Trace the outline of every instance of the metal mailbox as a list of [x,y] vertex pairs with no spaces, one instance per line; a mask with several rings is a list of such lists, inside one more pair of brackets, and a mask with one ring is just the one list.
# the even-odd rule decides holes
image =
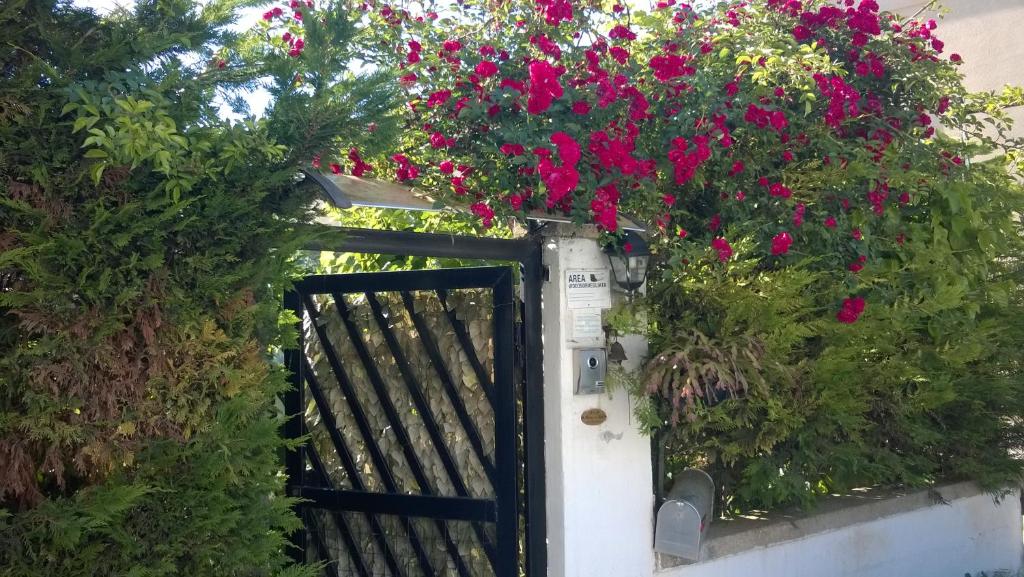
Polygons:
[[655,552],[670,555],[692,562],[699,561],[703,538],[713,517],[714,483],[706,472],[695,469],[688,469],[679,474],[667,496],[667,501],[658,509],[655,534]]

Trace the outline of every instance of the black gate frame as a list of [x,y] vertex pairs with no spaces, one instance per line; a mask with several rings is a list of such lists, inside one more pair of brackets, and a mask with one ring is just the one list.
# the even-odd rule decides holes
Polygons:
[[[308,250],[373,254],[396,254],[413,256],[519,262],[521,271],[523,310],[521,342],[523,427],[525,539],[525,568],[527,577],[543,577],[547,572],[547,551],[544,454],[543,373],[541,303],[545,270],[543,265],[541,239],[536,228],[524,239],[499,239],[398,231],[386,231],[341,227],[325,227],[318,240],[304,247]],[[306,457],[304,447],[286,454],[287,486],[289,495],[317,501],[328,508],[358,511],[366,509],[365,495],[344,494],[307,486],[304,480]],[[454,518],[474,520],[491,513],[466,499],[462,509],[452,509],[456,498],[391,495],[376,495],[375,500],[388,499],[377,504],[373,511],[382,512],[381,507],[394,507],[395,514],[408,514],[412,506],[424,513],[439,513],[442,506]],[[300,438],[305,434],[304,411],[304,352],[301,348],[284,351],[285,363],[291,374],[292,390],[284,396],[284,408],[289,417],[284,430],[286,438]],[[518,514],[514,525],[498,523],[498,559],[515,561],[518,554]],[[301,334],[304,305],[301,286],[297,284],[296,289],[285,294],[285,307],[295,312],[298,319],[297,334]],[[517,475],[513,474],[510,479],[502,479],[496,488],[497,494],[517,492]],[[296,558],[301,558],[306,537],[303,528],[293,536]],[[395,278],[392,273],[380,273],[380,279]],[[509,335],[508,349],[514,348],[513,337]],[[496,391],[506,389],[509,394],[515,389],[499,386]],[[386,290],[402,290],[389,283]],[[512,468],[519,468],[512,453]],[[514,413],[510,431],[515,434]],[[364,283],[359,290],[373,290]],[[514,350],[506,362],[513,363]],[[364,278],[379,273],[365,273]],[[495,333],[495,347],[500,346]],[[496,291],[495,303],[500,295]]]

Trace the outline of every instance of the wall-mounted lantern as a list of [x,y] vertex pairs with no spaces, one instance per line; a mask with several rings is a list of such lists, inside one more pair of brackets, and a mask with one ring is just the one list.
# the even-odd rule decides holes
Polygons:
[[648,244],[639,233],[630,230],[625,233],[623,241],[618,244],[612,244],[605,247],[605,252],[608,257],[616,284],[625,292],[632,293],[642,286],[646,279],[650,252]]

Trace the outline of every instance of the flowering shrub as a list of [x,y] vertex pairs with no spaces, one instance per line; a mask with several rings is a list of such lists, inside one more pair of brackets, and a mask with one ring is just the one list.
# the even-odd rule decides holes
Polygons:
[[[466,6],[447,18],[398,12],[387,6],[365,6],[386,25],[380,35],[395,48],[391,64],[401,70],[412,132],[388,164],[397,178],[446,193],[449,200],[466,202],[484,222],[541,208],[564,213],[616,235],[620,210],[640,218],[662,231],[663,250],[673,263],[729,260],[735,241],[748,237],[771,265],[783,265],[813,253],[830,255],[819,266],[842,270],[858,258],[878,259],[887,251],[898,251],[925,196],[964,173],[963,150],[937,140],[933,117],[952,127],[962,127],[965,96],[953,60],[933,33],[934,21],[902,23],[870,1],[740,2],[706,15],[681,2],[662,1],[649,13],[636,13],[616,4],[610,12],[566,2],[505,2],[491,17]],[[833,311],[848,311],[842,301],[859,295],[837,293]]]
[[[942,477],[970,475],[996,485],[1020,474],[1019,465],[1006,450],[1024,393],[1014,351],[1022,335],[995,326],[1017,326],[1020,310],[1011,264],[1020,256],[1020,190],[1012,177],[1020,142],[1005,139],[1007,123],[1000,106],[1021,96],[968,95],[957,72],[961,57],[946,52],[933,20],[907,21],[881,11],[874,0],[769,0],[731,3],[704,12],[674,0],[660,0],[649,12],[556,0],[519,0],[481,7],[467,4],[420,14],[378,4],[363,5],[386,52],[373,62],[397,70],[406,99],[406,133],[390,156],[373,159],[374,175],[411,181],[451,202],[468,204],[484,226],[537,209],[558,212],[602,229],[608,242],[620,242],[618,216],[626,212],[648,224],[656,257],[648,294],[654,360],[637,386],[644,422],[652,429],[669,426],[670,464],[710,468],[734,506],[773,506],[861,483],[922,483]],[[683,354],[692,373],[662,361]],[[1009,152],[983,163],[968,160],[992,152]]]

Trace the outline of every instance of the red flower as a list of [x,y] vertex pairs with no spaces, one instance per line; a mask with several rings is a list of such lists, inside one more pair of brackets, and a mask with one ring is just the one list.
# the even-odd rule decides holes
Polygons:
[[563,89],[558,79],[562,72],[546,61],[534,60],[528,66],[530,80],[527,110],[529,114],[539,114],[547,110],[553,101],[562,97]]
[[584,115],[588,114],[591,110],[590,106],[587,102],[583,101],[575,101],[572,106],[572,111],[576,114],[580,115]]
[[954,53],[950,55],[950,61],[954,63],[960,63],[962,62],[962,58],[959,54],[955,53]]
[[856,297],[847,298],[843,301],[841,310],[837,312],[836,318],[840,322],[847,324],[851,324],[857,321],[864,310],[866,303],[864,299],[860,296]]
[[562,199],[577,187],[579,180],[579,174],[575,168],[571,166],[554,166],[549,159],[543,159],[538,166],[538,170],[542,180],[548,188],[548,202],[549,206],[553,206],[562,201]]
[[792,190],[785,186],[781,183],[774,183],[770,185],[769,191],[770,195],[774,197],[789,198],[792,196]]
[[863,239],[862,231],[858,228],[854,228],[852,231],[851,235],[854,239],[859,241]]
[[813,34],[810,29],[803,25],[799,25],[793,28],[792,33],[795,39],[800,42],[805,41],[811,38]]
[[482,60],[475,68],[475,72],[482,77],[488,78],[494,75],[498,72],[498,68],[495,63],[487,60]]
[[683,56],[672,54],[662,54],[651,58],[648,65],[653,69],[655,78],[664,83],[681,76],[690,76],[696,73],[696,68],[687,65],[689,60],[687,56]]
[[828,216],[824,221],[824,226],[831,229],[835,229],[837,227],[837,223],[836,219],[832,216]]
[[443,148],[447,145],[447,141],[443,134],[436,131],[431,134],[430,139],[430,143],[433,148]]
[[518,156],[524,154],[525,150],[523,145],[514,143],[507,143],[500,146],[500,151],[504,154],[508,156]]
[[563,164],[568,165],[574,165],[581,159],[581,150],[579,145],[569,134],[560,131],[553,134],[550,138],[551,142],[556,146],[559,157]]
[[609,33],[609,37],[613,39],[635,40],[638,36],[627,27],[622,25],[616,25]]
[[487,205],[481,202],[477,202],[470,206],[472,213],[481,218],[483,226],[486,228],[490,228],[493,224],[493,220],[495,215],[494,211]]
[[337,163],[332,163],[328,166],[333,174],[340,174],[342,170],[342,167]]
[[857,273],[863,270],[867,257],[863,255],[860,255],[857,260],[853,262],[848,265],[848,269],[852,272]]
[[729,173],[729,176],[735,176],[741,173],[745,170],[745,164],[741,161],[735,161]]
[[451,160],[446,160],[439,163],[438,167],[441,173],[446,174],[452,174],[454,171],[454,166]]
[[573,17],[573,11],[572,4],[567,0],[535,0],[537,5],[544,13],[546,24],[553,26],[557,26],[563,21],[571,21]]
[[806,208],[804,204],[800,203],[795,207],[793,217],[793,223],[795,227],[799,227],[803,225]]
[[442,46],[445,51],[450,52],[457,52],[462,48],[462,44],[457,40],[451,39],[445,41]]
[[712,240],[711,245],[713,249],[717,252],[719,261],[721,262],[725,262],[733,255],[733,250],[724,237],[719,237]]
[[452,94],[450,90],[440,90],[428,95],[427,107],[431,108],[442,105],[450,98]]
[[417,178],[419,174],[419,169],[411,163],[411,162],[408,158],[401,154],[395,154],[390,158],[400,166],[396,171],[396,176],[399,181],[411,180]]
[[361,177],[367,172],[372,171],[372,166],[364,161],[360,156],[356,148],[350,148],[348,155],[349,160],[354,163],[352,171],[352,176]]
[[784,231],[776,235],[772,238],[771,249],[772,254],[777,256],[788,253],[793,240],[789,234]]

